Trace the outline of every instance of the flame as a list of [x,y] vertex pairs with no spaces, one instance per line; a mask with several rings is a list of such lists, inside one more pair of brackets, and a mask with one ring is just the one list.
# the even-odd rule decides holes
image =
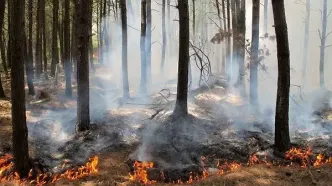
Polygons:
[[221,175],[227,172],[231,172],[241,167],[242,165],[239,163],[234,162],[230,163],[226,162],[222,164],[220,164],[220,161],[218,161],[217,166],[219,170],[218,173],[218,175]]
[[29,183],[32,184],[36,184],[37,186],[41,186],[46,184],[49,183],[54,183],[59,180],[62,179],[68,179],[73,180],[81,178],[87,176],[91,174],[98,173],[98,167],[97,169],[99,158],[98,160],[98,156],[91,157],[86,164],[77,168],[73,168],[61,174],[57,174],[51,175],[53,174],[40,173],[35,176],[33,176],[33,170],[29,170],[28,178],[24,179],[20,179],[19,173],[11,171],[14,169],[13,156],[9,154],[6,154],[6,155],[0,158],[0,182],[13,181],[19,184]]
[[301,167],[307,167],[310,162],[309,159],[310,155],[312,155],[312,151],[310,147],[309,147],[306,149],[304,149],[292,147],[290,150],[285,153],[286,160],[287,159],[292,160],[292,161],[296,160],[300,160],[301,162]]

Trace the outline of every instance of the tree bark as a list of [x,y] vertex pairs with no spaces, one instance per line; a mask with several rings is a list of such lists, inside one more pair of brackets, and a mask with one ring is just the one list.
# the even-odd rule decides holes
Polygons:
[[322,18],[323,16],[322,25],[322,31],[320,35],[321,42],[320,49],[320,64],[319,68],[320,72],[320,84],[321,88],[325,88],[325,72],[324,68],[325,62],[325,53],[326,41],[327,35],[326,37],[327,31],[327,0],[324,0],[323,7]]
[[[227,38],[226,57],[227,55],[226,60],[227,61],[226,68],[226,77],[229,81],[231,78],[231,69],[232,64],[231,49],[231,37],[229,36]],[[231,33],[231,14],[230,12],[231,8],[230,4],[230,0],[227,0],[227,31],[229,35]]]
[[[71,63],[74,68],[73,69],[73,75],[76,80],[77,78],[77,60],[78,54],[77,55],[78,46],[77,48],[78,42],[78,22],[78,18],[77,20],[78,14],[78,10],[75,8],[74,9],[72,12],[72,23],[71,42],[71,59]],[[77,0],[73,0],[71,1],[74,6],[75,7],[78,7],[77,2],[78,4]]]
[[267,34],[268,30],[267,32],[268,26],[268,0],[264,0],[264,34]]
[[240,0],[239,4],[237,5],[239,6],[238,24],[238,55],[239,53],[238,60],[239,71],[238,80],[239,89],[241,96],[245,97],[246,95],[246,90],[244,78],[245,74],[245,46],[246,22],[246,17],[245,19],[246,9],[245,0]]
[[166,0],[162,0],[162,51],[161,64],[160,71],[163,76],[164,74],[164,68],[165,64],[166,50],[167,45],[166,30],[166,19],[165,21],[166,13]]
[[122,71],[123,89],[123,98],[127,99],[128,98],[130,97],[129,90],[128,70],[128,61],[127,50],[128,46],[127,35],[127,15],[126,0],[120,0],[121,17],[122,29]]
[[283,152],[287,151],[290,147],[289,124],[289,101],[290,79],[290,58],[289,47],[288,34],[284,4],[284,0],[272,0],[273,13],[274,17],[277,46],[278,66],[278,84],[276,105],[275,126],[275,147],[278,151]]
[[[3,45],[2,42],[3,34],[2,36],[3,32],[2,30],[3,26],[4,19],[5,5],[5,1],[3,0],[4,1],[0,1],[0,33],[1,45]],[[3,88],[1,77],[1,72],[0,74],[0,98],[6,98]],[[5,58],[3,56],[3,47],[1,46],[2,62],[4,65],[5,63]],[[8,69],[4,68],[5,70],[6,74]],[[3,66],[5,67],[7,65]]]
[[[92,32],[93,24],[92,20],[93,16],[93,7],[92,4],[89,8],[89,49],[90,65],[92,72],[95,72],[94,62],[94,58],[93,54],[94,52]],[[94,1],[92,0],[91,0],[92,2]],[[98,29],[98,26],[97,27]]]
[[35,50],[36,66],[36,78],[39,79],[42,72],[42,23],[41,19],[42,15],[41,16],[41,11],[42,1],[44,0],[38,0],[37,8],[36,23],[36,46]]
[[89,129],[90,118],[89,105],[89,42],[90,20],[89,22],[90,16],[89,11],[91,4],[91,0],[77,0],[77,4],[76,11],[78,11],[77,21],[78,45],[77,78],[78,87],[77,92],[77,115],[78,119],[77,126],[77,132],[81,132]]
[[179,47],[179,54],[178,65],[178,74],[177,93],[176,104],[174,112],[174,114],[182,116],[188,114],[187,100],[188,88],[188,75],[189,53],[189,19],[188,0],[180,0],[182,1],[178,1],[179,17],[179,42],[180,40]]
[[25,93],[24,88],[24,60],[25,62],[24,53],[24,26],[25,22],[24,15],[25,1],[19,0],[13,0],[13,7],[15,7],[12,12],[13,23],[13,32],[11,32],[13,41],[11,50],[14,51],[12,55],[11,86],[12,110],[12,120],[13,142],[13,152],[15,164],[14,165],[15,172],[19,174],[21,178],[27,177],[30,169],[29,162],[28,139],[28,131],[26,123]]
[[303,53],[303,58],[302,75],[302,87],[303,89],[306,83],[306,72],[307,66],[308,54],[309,44],[309,40],[310,34],[309,36],[310,19],[310,14],[311,10],[310,9],[311,5],[310,4],[310,0],[306,0],[306,10],[305,27],[305,34],[304,38]]
[[147,4],[147,22],[146,39],[146,56],[147,74],[147,88],[149,91],[152,79],[151,74],[151,45],[152,29],[151,31],[152,25],[152,15],[151,4],[151,0],[146,0]]
[[2,63],[2,65],[6,75],[8,75],[8,70],[6,60],[7,62],[5,47],[5,42],[3,34],[2,35],[0,39],[0,48]]
[[145,49],[146,41],[146,0],[141,0],[141,31],[140,44],[141,62],[141,78],[140,87],[140,91],[143,96],[146,96],[147,92],[147,76],[146,57],[146,47]]
[[52,34],[52,56],[51,71],[51,75],[54,76],[55,76],[56,65],[59,64],[59,58],[58,41],[57,33],[58,31],[58,26],[59,4],[59,0],[53,0],[53,17]]
[[70,23],[69,8],[69,0],[66,0],[64,3],[65,14],[64,15],[64,23],[63,27],[64,31],[64,62],[65,70],[66,88],[65,93],[67,97],[72,97],[72,93],[71,80],[72,67],[70,59],[70,32],[69,27]]
[[258,95],[258,73],[259,53],[259,27],[260,7],[260,0],[253,0],[252,19],[252,39],[251,52],[250,73],[250,103],[255,107],[259,106],[258,105],[257,101]]
[[42,23],[42,39],[43,47],[42,45],[43,57],[43,72],[46,80],[47,78],[48,80],[47,68],[48,64],[47,66],[47,44],[46,42],[47,38],[46,31],[45,10],[45,0],[42,0],[41,15],[42,15],[41,19]]
[[[12,33],[13,31],[12,16],[12,12],[14,8],[13,7],[13,1],[9,0],[6,2],[8,2],[7,9],[8,10],[7,17],[8,33]],[[7,51],[7,65],[10,70],[11,66],[11,62],[12,56],[11,57],[12,51],[11,52],[12,45],[11,47],[12,43],[12,34],[8,34],[8,38]]]

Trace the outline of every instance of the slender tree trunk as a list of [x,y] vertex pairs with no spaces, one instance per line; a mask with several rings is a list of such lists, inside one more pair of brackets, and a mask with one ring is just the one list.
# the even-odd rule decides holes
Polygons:
[[72,97],[72,93],[71,80],[72,67],[70,59],[70,32],[69,27],[70,23],[69,8],[69,0],[66,0],[64,3],[64,7],[65,11],[64,16],[64,23],[63,27],[64,31],[64,62],[65,70],[66,88],[65,93],[67,97]]
[[238,58],[239,72],[238,81],[239,85],[239,89],[241,96],[245,97],[246,95],[246,90],[244,78],[245,74],[245,46],[246,22],[245,16],[246,12],[246,5],[245,0],[240,0],[239,4],[239,8],[238,23],[238,48],[239,60]]
[[44,0],[38,0],[37,8],[36,23],[36,46],[35,50],[36,66],[36,78],[39,79],[42,72],[42,34],[41,13],[41,9],[42,1]]
[[78,120],[77,125],[77,132],[81,132],[89,129],[90,120],[89,103],[89,51],[90,19],[90,15],[89,10],[91,6],[91,0],[77,0],[76,11],[78,11],[77,21],[78,45],[78,57],[77,80],[78,84],[77,95],[77,116]]
[[127,58],[128,60],[127,51],[128,46],[127,35],[127,15],[126,0],[120,0],[121,17],[122,27],[122,71],[123,89],[123,98],[127,99],[128,98],[130,97],[129,90],[128,70],[128,65]]
[[276,105],[275,128],[275,147],[278,151],[283,152],[287,151],[290,147],[289,124],[289,101],[290,79],[290,58],[289,47],[288,34],[284,4],[284,0],[272,0],[273,13],[274,17],[275,28],[277,45],[278,67],[278,84]]
[[104,17],[103,16],[103,0],[99,0],[100,5],[99,10],[100,17],[99,18],[100,22],[99,27],[99,52],[98,56],[99,64],[103,64],[103,46],[104,48],[103,43],[103,37],[104,33],[103,28],[103,24],[104,24],[106,23],[102,20],[106,18]]
[[30,95],[35,95],[35,92],[33,82],[31,71],[31,67],[28,55],[28,49],[27,42],[28,44],[27,38],[24,32],[24,39],[23,43],[24,45],[24,49],[25,69],[27,77],[28,93]]
[[309,39],[310,35],[309,35],[310,17],[310,11],[311,6],[310,4],[310,0],[306,0],[306,10],[305,27],[304,45],[303,48],[303,58],[302,75],[302,88],[304,88],[306,83],[306,72],[307,66],[309,43]]
[[[78,50],[77,46],[78,40],[78,20],[77,21],[78,14],[78,10],[75,8],[72,12],[72,24],[71,41],[71,54],[72,52],[71,59],[71,63],[74,68],[73,71],[73,75],[76,80],[77,78],[77,61],[78,53],[77,55]],[[72,0],[72,5],[73,3],[74,7],[77,7],[77,0]]]
[[42,25],[42,35],[43,41],[42,39],[43,47],[42,45],[43,50],[42,48],[43,54],[43,62],[44,62],[43,66],[43,70],[45,78],[46,79],[48,79],[47,68],[47,44],[46,42],[47,38],[46,31],[45,12],[45,0],[42,0],[42,6],[41,11],[42,19],[41,17]]
[[264,0],[264,34],[267,34],[268,32],[267,28],[268,30],[268,9],[269,5],[268,7],[269,3],[268,5],[268,0]]
[[257,100],[258,96],[258,73],[259,53],[259,28],[260,8],[260,0],[253,0],[252,19],[252,39],[251,52],[250,73],[250,104],[256,107],[258,106]]
[[[225,42],[223,42],[222,47],[222,73],[225,77],[226,73],[226,69],[227,53],[227,46],[228,48],[227,38]],[[227,30],[227,26],[226,13],[225,0],[221,0],[222,4],[223,24],[224,31],[226,34]]]
[[[8,10],[7,17],[8,33],[12,33],[13,31],[12,17],[13,5],[13,1],[9,0],[6,2],[8,2],[7,9]],[[8,34],[8,38],[7,51],[7,65],[10,70],[11,66],[11,62],[12,56],[11,58],[12,53],[12,49],[11,51],[12,45],[11,47],[12,43],[12,34]]]
[[59,58],[58,43],[58,39],[57,35],[58,29],[58,23],[59,5],[59,0],[53,0],[53,18],[52,35],[52,56],[51,71],[51,75],[54,76],[55,76],[56,65],[59,64]]
[[58,34],[59,38],[60,50],[60,55],[61,63],[64,67],[64,45],[63,30],[63,22],[62,20],[60,21],[59,22]]
[[[3,31],[2,31],[4,19],[5,5],[5,1],[0,1],[0,33],[1,45],[3,45],[2,42],[3,44],[2,40],[3,36]],[[4,92],[1,78],[1,72],[0,75],[0,98],[4,98],[6,97]],[[5,64],[5,59],[3,56],[3,47],[1,46],[2,63]],[[7,69],[5,68],[4,67],[5,71],[7,74]],[[7,65],[3,66],[5,67]]]
[[107,6],[106,2],[107,2],[106,0],[104,1],[103,10],[104,8],[103,13],[104,18],[105,22],[104,20],[103,30],[104,40],[105,44],[103,50],[103,61],[104,59],[103,63],[105,63],[106,60],[109,60],[110,46],[109,34],[108,29],[108,20],[109,22],[108,16],[110,15],[107,15]]
[[151,70],[151,47],[152,27],[152,23],[151,0],[147,0],[146,3],[147,1],[147,22],[146,39],[146,55],[147,73],[147,88],[149,91],[151,84],[152,79]]
[[0,39],[0,48],[2,63],[2,65],[6,75],[8,75],[7,63],[5,62],[7,61],[5,49],[5,43],[3,33]]
[[[28,11],[29,19],[28,38],[29,36],[28,43],[28,64],[29,68],[27,74],[28,81],[32,82],[32,80],[34,77],[34,70],[33,63],[34,65],[33,50],[33,0],[29,0],[29,7]],[[29,94],[34,95],[34,92],[29,92]]]
[[192,25],[193,29],[192,27],[193,33],[193,37],[194,35],[193,39],[195,40],[196,32],[196,5],[195,1],[197,0],[192,0],[193,8],[193,13],[192,11],[193,15],[193,24]]
[[321,39],[320,52],[320,67],[319,65],[320,73],[320,84],[321,88],[325,88],[325,72],[324,68],[325,62],[325,49],[326,45],[327,23],[327,0],[324,0],[323,6],[322,19],[323,17],[322,24],[322,31],[320,35]]
[[162,0],[162,43],[163,41],[162,48],[162,54],[161,65],[160,70],[162,75],[164,75],[164,68],[165,64],[166,50],[167,45],[166,30],[166,0]]
[[238,46],[237,42],[238,38],[237,19],[237,15],[236,2],[235,0],[231,0],[232,24],[232,33],[233,37],[232,50],[232,64],[230,66],[230,75],[231,81],[234,81],[234,70],[235,64],[239,63],[238,62]]
[[167,36],[168,40],[167,45],[168,43],[168,56],[172,56],[172,37],[171,32],[172,34],[171,18],[170,13],[171,15],[170,7],[171,9],[171,0],[167,0],[167,27],[168,29],[167,34],[168,34]]
[[141,62],[141,77],[140,90],[142,95],[145,96],[146,96],[147,92],[147,76],[146,57],[146,47],[145,49],[146,41],[146,0],[141,0],[141,33],[140,44]]
[[11,86],[12,110],[12,120],[13,142],[13,153],[15,162],[14,167],[15,171],[19,174],[21,178],[27,177],[30,169],[29,162],[28,139],[28,131],[26,123],[26,116],[24,83],[24,60],[25,62],[24,53],[24,27],[25,22],[24,15],[25,1],[19,0],[12,0],[14,8],[12,13],[13,23],[13,32],[9,33],[13,35],[13,41],[11,50],[15,51],[12,55]]
[[[90,60],[90,65],[92,72],[95,72],[94,61],[93,53],[94,53],[93,41],[92,32],[93,24],[92,20],[93,16],[93,6],[90,6],[89,11],[89,50],[90,56],[89,54]],[[89,0],[92,1],[93,3],[93,0]],[[97,27],[98,29],[98,26]]]
[[231,78],[231,69],[232,64],[231,49],[231,36],[230,38],[231,30],[231,14],[230,12],[231,8],[230,4],[230,0],[227,0],[227,30],[228,34],[227,38],[226,59],[227,62],[226,67],[226,77],[229,81]]
[[178,1],[179,17],[179,42],[180,40],[179,49],[179,54],[178,67],[178,74],[177,93],[176,104],[174,112],[174,114],[182,116],[188,114],[187,100],[188,88],[188,75],[189,53],[189,19],[188,0],[180,0],[182,1]]

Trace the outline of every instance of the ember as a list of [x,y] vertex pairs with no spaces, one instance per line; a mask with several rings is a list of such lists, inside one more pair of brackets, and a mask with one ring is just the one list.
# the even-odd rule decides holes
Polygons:
[[15,172],[13,172],[14,166],[13,160],[13,156],[9,154],[7,154],[1,158],[0,159],[0,182],[13,181],[16,183],[22,184],[26,183],[35,184],[39,186],[44,185],[48,183],[55,183],[55,182],[60,180],[61,179],[68,179],[73,180],[81,178],[98,172],[97,165],[98,167],[98,156],[93,156],[95,157],[90,158],[86,164],[77,168],[73,168],[64,172],[64,173],[60,174],[56,174],[38,173],[37,175],[33,176],[33,170],[30,170],[29,175],[27,179],[20,179],[20,176]]

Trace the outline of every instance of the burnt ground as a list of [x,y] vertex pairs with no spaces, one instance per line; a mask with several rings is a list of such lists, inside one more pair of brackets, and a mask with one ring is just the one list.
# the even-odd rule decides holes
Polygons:
[[[247,163],[249,155],[256,153],[274,160],[271,149],[273,141],[273,126],[269,120],[273,113],[261,115],[252,112],[244,100],[220,86],[216,85],[208,89],[196,90],[190,97],[189,111],[191,115],[189,119],[174,121],[177,126],[176,131],[180,133],[181,138],[170,144],[167,140],[170,136],[165,129],[174,104],[175,90],[172,86],[155,94],[148,100],[143,101],[137,97],[126,101],[118,99],[119,92],[105,89],[105,83],[101,79],[96,77],[92,81],[91,93],[92,127],[91,131],[75,136],[75,127],[76,103],[75,99],[65,99],[62,92],[63,85],[55,89],[52,82],[36,82],[37,91],[46,92],[36,97],[27,96],[27,116],[29,131],[30,152],[31,156],[44,166],[47,171],[57,172],[62,170],[58,167],[65,161],[69,167],[84,163],[90,156],[97,154],[100,158],[99,173],[79,180],[71,181],[60,180],[56,185],[141,185],[128,181],[129,168],[127,164],[128,159],[140,159],[144,158],[162,163],[175,155],[170,152],[179,150],[187,153],[181,157],[193,156],[195,157],[206,156],[208,160],[207,165],[211,176],[206,180],[192,184],[197,185],[312,185],[312,176],[319,185],[328,185],[332,181],[331,166],[327,165],[309,170],[297,166],[285,167],[262,165],[256,165],[241,168],[221,176],[214,175],[217,161],[235,161],[241,163]],[[303,130],[292,130],[292,141],[295,145],[304,146],[311,145],[314,151],[328,155],[332,152],[330,141],[330,119],[329,111],[326,111],[309,124],[315,125],[314,136],[311,130],[303,129],[303,125],[297,125],[297,120],[292,123]],[[0,114],[1,125],[0,130],[0,153],[11,153],[10,104],[8,100],[0,100],[1,109]],[[5,87],[7,95],[9,85],[8,78]],[[164,167],[173,166],[173,163],[167,162]],[[316,133],[318,127],[320,132]],[[175,163],[178,159],[174,158]]]

